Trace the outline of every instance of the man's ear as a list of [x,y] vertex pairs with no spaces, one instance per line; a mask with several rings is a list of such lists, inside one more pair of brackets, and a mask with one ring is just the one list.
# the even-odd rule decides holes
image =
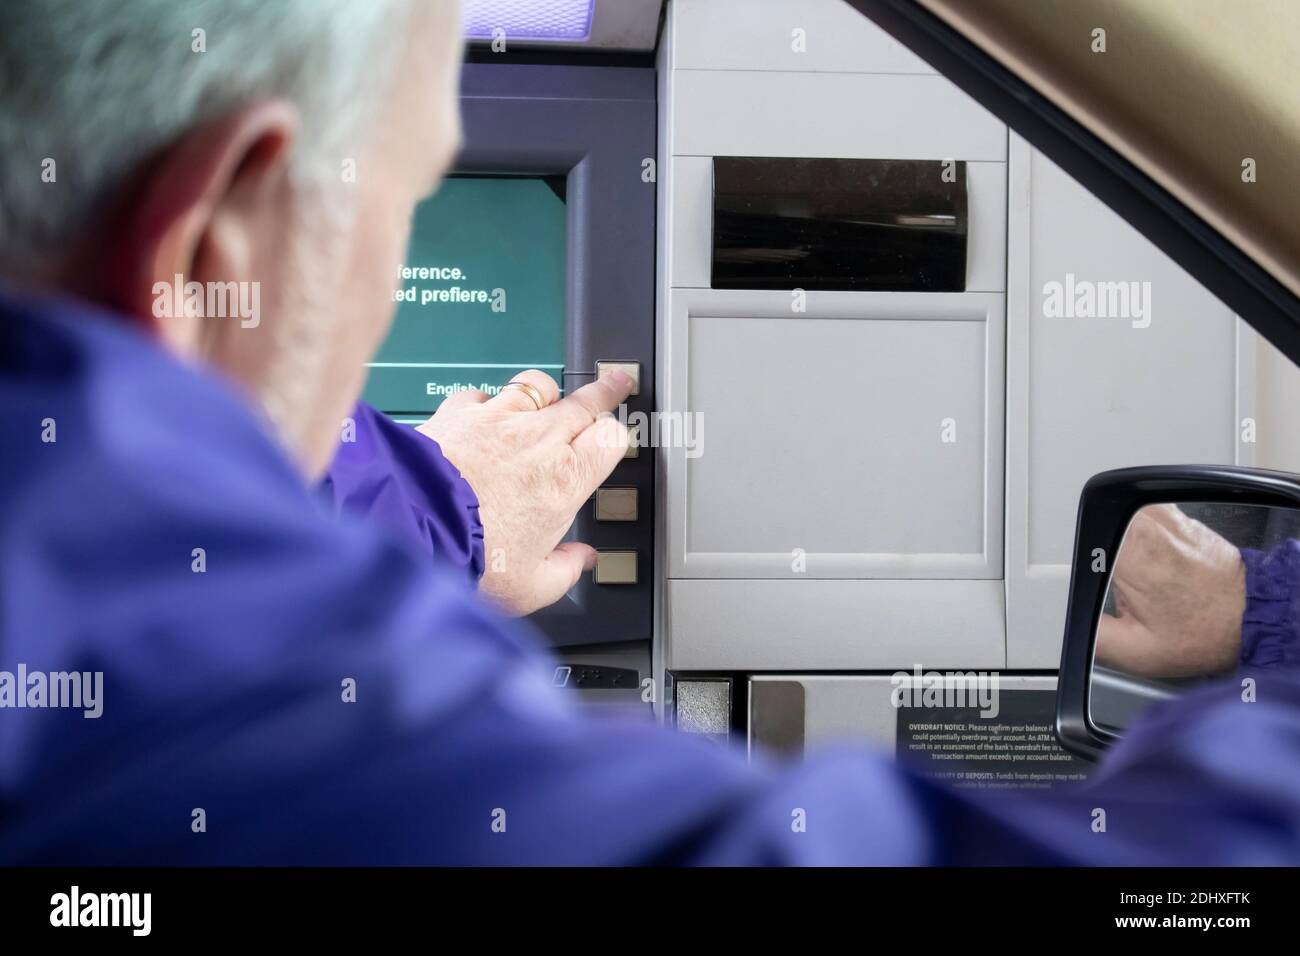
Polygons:
[[130,316],[179,355],[193,355],[213,323],[185,311],[184,283],[256,281],[259,254],[276,246],[276,237],[265,234],[284,225],[284,205],[288,200],[287,178],[288,157],[298,130],[298,113],[291,103],[281,100],[255,103],[191,129],[141,174],[129,206],[114,218],[112,255],[100,261],[107,268],[97,284],[110,305]]

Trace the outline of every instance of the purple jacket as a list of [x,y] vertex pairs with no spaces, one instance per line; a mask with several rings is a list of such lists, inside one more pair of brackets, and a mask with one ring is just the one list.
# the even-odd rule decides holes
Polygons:
[[[98,717],[24,688],[24,707],[0,694],[0,864],[545,863],[907,864],[926,863],[1293,864],[1300,862],[1300,686],[1287,666],[1261,670],[1256,703],[1244,704],[1232,683],[1206,688],[1157,709],[1131,732],[1087,785],[1045,793],[952,791],[866,750],[817,753],[796,767],[778,766],[639,722],[589,718],[550,685],[546,650],[526,624],[503,619],[481,603],[466,581],[476,533],[467,489],[419,435],[393,432],[371,419],[398,462],[424,461],[428,469],[345,480],[337,462],[330,489],[336,501],[382,500],[405,520],[409,506],[423,545],[461,568],[436,567],[374,521],[328,516],[244,401],[216,378],[184,367],[114,319],[80,304],[0,299],[0,673],[102,675]],[[1105,833],[1092,830],[1097,806],[1108,813]]]
[[436,442],[405,425],[398,424],[364,403],[359,403],[353,414],[354,431],[342,442],[319,491],[324,502],[336,511],[364,517],[383,527],[418,554],[463,569],[473,583],[484,571],[483,527],[479,518],[477,496],[457,470],[444,456]]
[[1270,552],[1242,548],[1241,555],[1246,568],[1246,607],[1243,615],[1241,661],[1243,667],[1254,668],[1284,667],[1293,670],[1300,670],[1300,543],[1293,539],[1285,542]]

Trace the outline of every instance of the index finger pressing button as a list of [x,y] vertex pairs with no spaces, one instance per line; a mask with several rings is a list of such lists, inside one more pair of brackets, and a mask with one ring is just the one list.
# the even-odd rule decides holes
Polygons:
[[621,372],[633,381],[629,396],[639,396],[640,363],[636,361],[597,361],[596,366],[596,373],[598,378],[614,371]]
[[631,382],[625,378],[621,384],[615,375],[600,378],[574,391],[545,412],[549,418],[565,431],[570,439],[584,431],[603,413],[613,413],[627,397]]

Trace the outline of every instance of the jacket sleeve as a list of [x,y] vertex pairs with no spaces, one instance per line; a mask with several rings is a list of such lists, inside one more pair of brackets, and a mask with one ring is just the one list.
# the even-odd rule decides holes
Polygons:
[[1269,552],[1242,548],[1241,555],[1246,568],[1246,605],[1242,621],[1241,665],[1246,668],[1273,667],[1284,665],[1294,669],[1300,666],[1300,542],[1290,539]]
[[484,571],[483,527],[480,520],[478,500],[472,488],[440,450],[437,442],[408,426],[394,422],[370,406],[359,402],[354,412],[355,431],[342,441],[319,491],[326,505],[336,512],[357,515],[379,525],[418,554],[464,570],[475,583]]

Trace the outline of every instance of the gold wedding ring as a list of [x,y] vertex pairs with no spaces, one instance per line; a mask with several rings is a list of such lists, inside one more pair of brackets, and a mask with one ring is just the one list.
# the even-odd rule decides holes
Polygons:
[[545,405],[543,397],[539,390],[532,386],[524,382],[518,381],[512,381],[503,387],[503,390],[512,388],[517,389],[525,393],[535,405],[537,410],[541,410]]

